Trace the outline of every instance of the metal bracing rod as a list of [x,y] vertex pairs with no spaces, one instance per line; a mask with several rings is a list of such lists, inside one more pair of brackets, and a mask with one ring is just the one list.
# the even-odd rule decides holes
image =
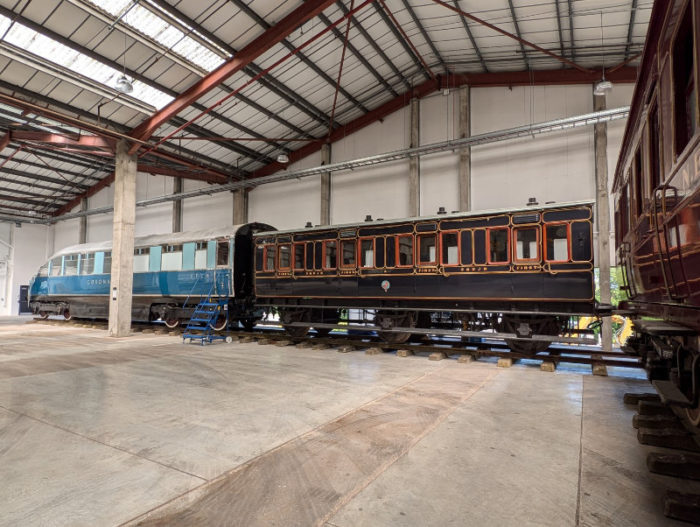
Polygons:
[[[266,30],[270,29],[272,26],[255,12],[251,7],[242,0],[229,0],[247,15],[252,18],[255,22]],[[295,56],[318,75],[331,86],[335,87],[335,81],[312,61],[302,52],[298,51]],[[346,90],[341,87],[340,90],[344,97],[353,103],[357,107],[366,113],[368,110],[364,105]],[[285,38],[281,42],[290,52],[294,52],[296,47]]]
[[[204,188],[137,201],[136,206],[143,207],[151,205],[245,188],[255,187],[270,183],[313,176],[324,173],[342,171],[405,159],[412,156],[434,154],[452,150],[456,151],[465,146],[474,146],[554,132],[625,118],[629,113],[629,106],[615,109],[607,110],[508,129],[406,149],[348,161],[293,171],[285,171],[262,177],[220,185],[214,185]],[[48,219],[42,219],[43,223],[52,223],[83,216],[108,213],[112,211],[112,207],[104,207],[96,209],[68,213]]]
[[[357,28],[360,33],[382,59],[392,70],[398,79],[404,84],[407,89],[411,90],[411,84],[396,66],[388,57],[386,54],[357,19],[356,17],[352,16],[350,17],[353,27]],[[341,2],[336,5],[342,10],[343,14],[347,14],[349,9]]]
[[575,55],[576,48],[575,45],[574,30],[574,26],[573,17],[574,17],[572,0],[567,0],[568,7],[569,23],[570,32],[569,36],[570,42],[570,52],[571,60],[574,61],[576,56]]
[[517,37],[520,39],[519,42],[521,52],[526,68],[526,69],[530,69],[530,64],[523,44],[522,37],[519,26],[518,21],[513,4],[512,0],[508,0],[509,7],[513,21],[516,32]]
[[[555,0],[556,13],[557,17],[557,24],[559,40],[560,48],[560,53],[563,57],[565,55],[563,39],[562,25],[560,8],[559,1],[561,0]],[[564,66],[562,63],[562,67]]]
[[[317,107],[306,99],[297,94],[284,84],[272,75],[268,74],[265,78],[261,78],[258,82],[287,102],[291,104],[321,124],[325,125],[329,119],[327,115]],[[180,11],[163,0],[149,0],[174,18],[181,20],[186,24],[193,28],[206,39],[213,43],[230,56],[236,55],[238,51]],[[244,68],[244,72],[251,77],[257,75],[262,69],[253,62]],[[143,6],[148,8],[148,3]],[[211,49],[211,45],[206,46]],[[318,16],[324,16],[322,13]]]
[[[337,80],[335,88],[333,102],[330,119],[328,126],[328,136],[332,133],[336,109],[338,94],[340,87],[344,63],[349,37],[349,33],[351,22],[349,16],[347,20],[341,56],[341,60],[339,66]],[[350,9],[351,11],[354,6],[354,0],[351,0]]]
[[373,6],[384,22],[402,46],[414,63],[427,79],[435,78],[430,71],[430,74],[421,63],[422,59],[416,56],[406,40],[404,39],[399,31],[392,22],[384,9],[379,4],[379,2],[373,2]]
[[632,4],[630,14],[630,19],[627,34],[626,44],[625,51],[625,60],[629,59],[630,52],[630,48],[632,44],[632,40],[633,28],[635,22],[638,0],[632,0]]
[[[459,16],[462,23],[472,46],[485,73],[489,71],[487,65],[477,44],[467,20],[465,17]],[[453,0],[454,5],[456,9],[461,9],[458,3],[458,0]]]
[[[390,92],[394,96],[398,96],[398,94],[386,80],[369,62],[364,56],[351,42],[347,41],[346,43],[347,47],[351,52],[375,78],[378,82],[384,86],[386,90]],[[335,37],[341,40],[344,40],[344,36],[342,33],[337,27],[333,27],[332,31]],[[331,24],[330,20],[322,13],[317,16],[327,26]],[[349,23],[353,23],[354,17],[350,17]]]
[[403,5],[408,12],[426,42],[442,67],[447,72],[446,64],[423,25],[420,20],[415,13],[413,9],[407,0],[402,0]]

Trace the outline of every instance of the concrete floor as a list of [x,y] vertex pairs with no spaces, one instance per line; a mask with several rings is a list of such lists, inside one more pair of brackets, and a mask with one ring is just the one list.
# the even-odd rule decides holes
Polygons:
[[700,486],[648,473],[644,462],[649,449],[638,444],[631,422],[634,411],[622,405],[623,392],[651,390],[640,375],[621,372],[606,378],[590,376],[583,367],[544,374],[535,364],[499,370],[492,361],[461,364],[453,360],[433,362],[424,357],[397,358],[393,353],[375,356],[253,344],[182,345],[178,337],[139,334],[125,339],[109,339],[103,330],[29,323],[27,318],[0,318],[0,525],[322,525],[328,527],[403,525],[515,526],[684,525],[664,519],[662,497],[665,487],[700,492]]

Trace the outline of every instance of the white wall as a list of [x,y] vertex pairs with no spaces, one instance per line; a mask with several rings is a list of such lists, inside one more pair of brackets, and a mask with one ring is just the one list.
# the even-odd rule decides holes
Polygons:
[[[529,197],[536,197],[539,203],[595,198],[593,128],[589,127],[476,147],[472,151],[472,210],[523,206]],[[591,112],[593,108],[591,85],[500,88],[475,88],[471,90],[471,134],[476,134]],[[374,218],[395,218],[408,216],[408,160],[333,175],[331,190],[331,222],[338,223],[362,221],[368,213]],[[268,223],[278,228],[302,227],[308,221],[318,225],[320,218],[320,176],[266,185],[252,189],[249,194],[249,220]],[[406,107],[333,144],[331,162],[350,160],[409,147],[410,108]],[[448,211],[458,209],[458,152],[447,152],[421,158],[420,210],[423,215],[434,214],[441,205]],[[428,144],[458,137],[458,90],[452,90],[447,96],[440,93],[421,99],[420,144]],[[183,200],[183,230],[192,230],[232,224],[233,197],[230,192]],[[136,235],[170,232],[172,224],[172,203],[137,209]],[[137,174],[137,200],[169,194],[173,191],[172,178]],[[58,223],[52,230],[55,250],[78,242],[78,219]],[[112,234],[111,214],[88,216],[87,240],[92,241],[110,239]],[[625,121],[609,123],[608,144],[609,176],[611,185]],[[607,99],[609,108],[629,105],[633,85],[617,85]],[[113,191],[110,186],[89,199],[89,208],[112,205]],[[289,170],[320,165],[320,151],[290,166]],[[184,190],[199,188],[203,183],[185,180]]]

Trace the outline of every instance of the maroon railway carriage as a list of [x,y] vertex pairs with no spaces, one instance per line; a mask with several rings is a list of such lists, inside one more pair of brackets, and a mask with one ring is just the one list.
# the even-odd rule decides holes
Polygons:
[[698,109],[698,89],[700,57],[700,1],[664,1],[655,2],[651,18],[641,66],[615,176],[614,190],[616,194],[616,245],[619,264],[623,267],[629,301],[620,305],[635,319],[636,336],[627,344],[645,357],[649,376],[664,399],[684,409],[694,426],[700,424],[699,396],[700,368],[698,337],[700,333],[700,131]]

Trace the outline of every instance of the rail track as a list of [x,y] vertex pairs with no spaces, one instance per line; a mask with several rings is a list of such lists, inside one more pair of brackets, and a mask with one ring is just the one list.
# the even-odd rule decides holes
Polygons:
[[[424,330],[405,343],[395,344],[385,342],[373,334],[373,328],[360,327],[337,331],[338,326],[328,325],[330,329],[337,329],[326,336],[321,336],[312,331],[304,337],[293,337],[284,332],[279,325],[259,325],[252,331],[241,330],[220,332],[231,336],[234,340],[251,342],[255,341],[283,346],[315,347],[334,348],[343,352],[365,350],[369,355],[385,352],[394,352],[399,356],[426,355],[432,360],[441,360],[451,357],[458,358],[464,362],[490,357],[498,358],[500,367],[508,367],[518,360],[540,361],[543,370],[553,371],[561,362],[591,366],[595,374],[606,375],[606,367],[643,368],[640,357],[623,351],[605,353],[593,346],[553,343],[547,351],[530,354],[518,353],[509,349],[506,343],[496,335],[487,333],[467,332],[466,336],[456,336],[454,331],[438,330]],[[108,324],[104,321],[46,319],[34,318],[37,323],[106,329]],[[182,335],[184,328],[167,329],[163,324],[132,323],[133,332],[152,333],[176,336]],[[557,342],[566,342],[566,337],[556,337]]]

